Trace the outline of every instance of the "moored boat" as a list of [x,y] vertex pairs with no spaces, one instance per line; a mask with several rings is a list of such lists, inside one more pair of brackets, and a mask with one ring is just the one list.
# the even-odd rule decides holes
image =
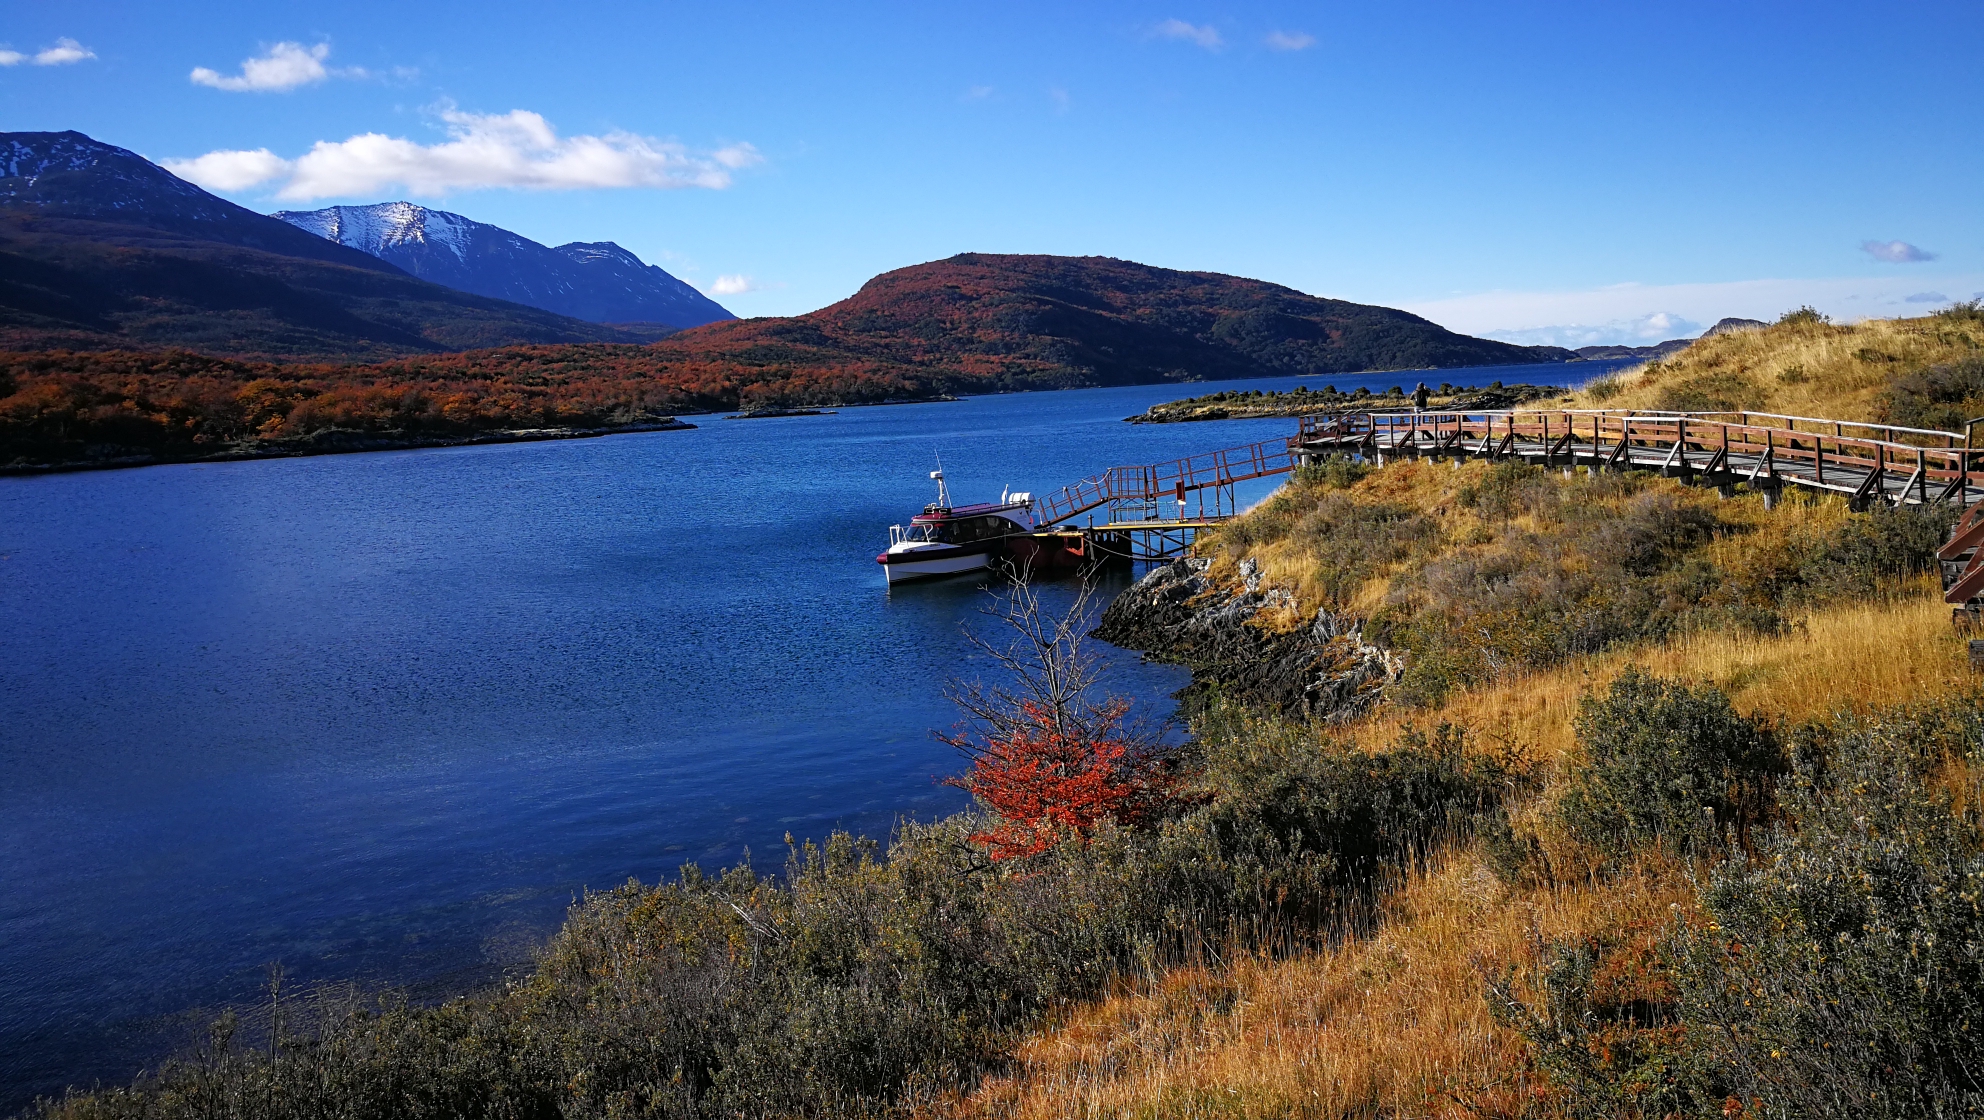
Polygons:
[[927,506],[906,525],[891,526],[889,548],[877,556],[889,584],[910,579],[950,575],[986,569],[1012,554],[1014,540],[1027,539],[1034,530],[1030,493],[1008,492],[997,502],[952,506],[942,469],[930,473],[938,485],[938,501]]

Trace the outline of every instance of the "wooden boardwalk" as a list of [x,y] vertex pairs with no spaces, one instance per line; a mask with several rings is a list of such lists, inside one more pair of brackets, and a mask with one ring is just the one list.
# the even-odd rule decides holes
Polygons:
[[1984,498],[1984,451],[1963,447],[1964,436],[1949,432],[1756,413],[1662,413],[1633,411],[1511,410],[1495,412],[1355,412],[1302,417],[1291,445],[1303,460],[1348,452],[1366,457],[1426,456],[1515,457],[1543,465],[1654,470],[1715,485],[1745,484],[1768,493],[1789,485],[1841,494],[1862,510],[1877,500],[1889,504],[1951,502],[1967,508]]
[[1048,533],[1088,513],[1087,535],[1111,534],[1109,551],[1151,560],[1183,553],[1197,533],[1234,514],[1233,483],[1291,472],[1301,465],[1343,453],[1377,461],[1402,457],[1517,459],[1548,467],[1649,470],[1727,489],[1740,484],[1763,492],[1768,504],[1786,486],[1840,494],[1858,511],[1881,505],[1947,503],[1966,511],[1940,555],[1948,603],[1964,606],[1984,625],[1984,448],[1971,448],[1966,434],[1750,412],[1686,413],[1614,410],[1505,410],[1464,412],[1350,411],[1300,417],[1295,436],[1154,464],[1113,467],[1034,502],[1035,521]]

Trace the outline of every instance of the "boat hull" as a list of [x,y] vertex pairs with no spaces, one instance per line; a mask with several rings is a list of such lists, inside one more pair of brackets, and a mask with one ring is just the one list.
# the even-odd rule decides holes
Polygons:
[[900,553],[886,553],[879,557],[888,583],[953,575],[982,570],[990,567],[993,557],[991,550],[931,549]]

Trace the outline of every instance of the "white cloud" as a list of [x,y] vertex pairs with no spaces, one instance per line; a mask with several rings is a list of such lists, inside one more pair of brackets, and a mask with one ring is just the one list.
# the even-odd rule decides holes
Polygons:
[[741,294],[761,290],[760,286],[749,277],[741,274],[719,275],[709,288],[709,294],[725,296]]
[[[1563,339],[1590,338],[1577,345],[1612,343],[1637,345],[1656,340],[1639,332],[1654,329],[1657,315],[1671,316],[1669,323],[1710,324],[1728,316],[1772,321],[1787,310],[1809,304],[1841,321],[1922,314],[1921,304],[1911,304],[1906,297],[1922,292],[1920,275],[1879,278],[1766,279],[1728,282],[1661,285],[1622,284],[1577,291],[1495,291],[1400,304],[1407,310],[1461,333],[1524,341],[1549,336]],[[1984,273],[1937,276],[1949,290],[1969,290],[1984,285]]]
[[1159,37],[1188,42],[1208,50],[1216,50],[1224,45],[1224,40],[1216,28],[1211,25],[1198,26],[1175,18],[1170,18],[1157,25],[1153,33]]
[[191,160],[163,160],[161,165],[177,176],[212,190],[237,191],[258,185],[279,177],[290,169],[290,163],[263,147],[255,150],[227,150],[211,152]]
[[995,91],[995,87],[988,85],[974,85],[967,88],[962,96],[962,100],[971,101],[978,101],[990,98]]
[[1951,302],[1949,297],[1940,292],[1929,291],[1916,293],[1905,297],[1904,302],[1911,303],[1946,303]]
[[94,53],[72,38],[63,37],[57,39],[55,45],[32,54],[6,49],[0,49],[0,67],[11,67],[26,61],[38,66],[65,65],[96,58]]
[[1936,260],[1939,254],[1925,250],[1904,241],[1897,240],[1886,242],[1870,240],[1862,243],[1861,249],[1878,260],[1890,263],[1909,263]]
[[209,68],[197,67],[191,71],[190,79],[193,83],[231,92],[281,92],[326,80],[332,73],[324,64],[330,49],[326,42],[307,48],[299,43],[285,41],[276,43],[262,56],[243,60],[240,76],[225,76]]
[[1595,345],[1647,345],[1678,338],[1694,337],[1704,329],[1703,325],[1670,312],[1655,312],[1645,315],[1595,324],[1574,324],[1489,331],[1484,336],[1523,345],[1545,345],[1572,348]]
[[1313,35],[1300,31],[1290,32],[1276,30],[1270,32],[1264,39],[1265,45],[1276,51],[1298,51],[1306,49],[1314,45],[1316,40]]
[[469,114],[448,106],[437,113],[451,138],[431,146],[378,133],[360,134],[339,142],[321,141],[295,160],[284,160],[264,150],[212,152],[192,160],[164,161],[164,166],[185,179],[217,190],[238,190],[274,182],[276,198],[294,201],[379,194],[396,187],[416,196],[439,196],[454,191],[500,187],[542,190],[630,187],[723,189],[732,183],[732,172],[762,162],[762,156],[748,143],[734,144],[706,154],[692,153],[681,144],[622,132],[561,137],[541,115],[521,109],[505,114]]

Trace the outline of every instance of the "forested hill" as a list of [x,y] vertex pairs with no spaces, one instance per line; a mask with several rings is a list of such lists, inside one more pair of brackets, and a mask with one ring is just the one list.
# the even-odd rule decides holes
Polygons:
[[714,324],[671,338],[660,347],[704,366],[782,367],[802,381],[862,368],[889,368],[940,389],[972,391],[1145,383],[1157,381],[1533,363],[1572,357],[1557,348],[1523,347],[1460,335],[1404,311],[1312,296],[1267,282],[1213,273],[1176,271],[1111,258],[1032,255],[964,254],[884,273],[848,299],[803,316]]
[[[928,399],[941,394],[1552,361],[1569,356],[1564,350],[1521,347],[1459,335],[1403,311],[1318,298],[1256,280],[1162,269],[1112,259],[971,254],[885,273],[848,299],[804,316],[712,323],[649,344],[569,342],[411,355],[365,365],[228,360],[228,345],[190,347],[205,353],[75,350],[19,344],[0,356],[0,467],[195,458],[218,454],[309,451],[341,431],[376,440],[449,437],[520,428],[642,426],[679,411]],[[443,291],[408,277],[394,282]],[[548,314],[484,300],[519,313]]]

